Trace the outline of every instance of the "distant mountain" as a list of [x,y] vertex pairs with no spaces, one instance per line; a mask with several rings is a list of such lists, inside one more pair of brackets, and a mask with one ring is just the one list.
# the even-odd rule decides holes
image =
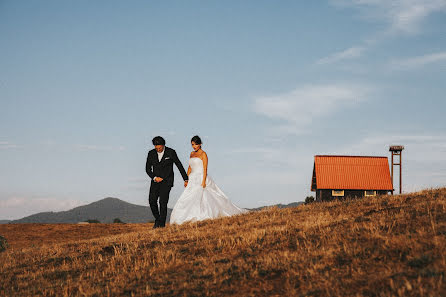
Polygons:
[[[16,220],[13,220],[7,223],[76,223],[91,220],[97,220],[103,223],[112,223],[115,218],[119,218],[122,222],[129,223],[142,223],[155,220],[148,206],[137,205],[126,202],[116,198],[106,198],[87,205],[77,207],[67,211],[53,212],[42,212]],[[167,221],[169,221],[172,209],[168,209]]]
[[[103,223],[112,223],[115,218],[119,218],[122,222],[129,223],[143,223],[155,220],[151,212],[150,207],[146,206],[132,204],[121,200],[117,198],[106,198],[86,205],[77,207],[67,211],[53,212],[43,212],[32,215],[16,220],[0,220],[0,224],[15,223],[74,223],[83,222],[89,220],[97,220]],[[289,204],[279,204],[254,208],[248,210],[260,210],[267,207],[271,207],[286,208],[299,206],[305,202],[294,202]],[[170,220],[170,216],[172,209],[168,208],[167,222]]]
[[299,206],[300,205],[305,203],[301,201],[302,202],[295,202],[288,204],[277,204],[268,206],[264,206],[256,208],[250,209],[248,210],[253,210],[255,211],[270,207],[286,208],[295,207]]

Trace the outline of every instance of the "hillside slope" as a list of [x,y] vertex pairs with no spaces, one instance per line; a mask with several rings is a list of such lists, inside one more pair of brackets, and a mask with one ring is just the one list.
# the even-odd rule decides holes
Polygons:
[[276,207],[280,209],[283,208],[287,208],[298,207],[300,205],[304,204],[304,202],[291,202],[293,203],[285,204],[278,204],[266,206],[263,206],[255,208],[248,209],[248,210],[255,211],[262,210],[267,208]]
[[[155,220],[149,207],[129,203],[116,198],[110,198],[110,197],[89,204],[77,207],[67,211],[53,212],[42,212],[16,220],[11,221],[8,223],[75,223],[85,221],[91,219],[96,219],[103,223],[112,223],[115,218],[118,218],[127,223],[142,223]],[[168,209],[167,221],[170,217],[171,209]]]
[[0,296],[28,295],[90,296],[354,296],[444,296],[446,292],[445,272],[446,268],[446,188],[400,196],[385,196],[366,199],[316,203],[285,209],[273,208],[233,217],[152,230],[145,228],[137,231],[94,239],[73,241],[25,248],[12,248],[0,254]]

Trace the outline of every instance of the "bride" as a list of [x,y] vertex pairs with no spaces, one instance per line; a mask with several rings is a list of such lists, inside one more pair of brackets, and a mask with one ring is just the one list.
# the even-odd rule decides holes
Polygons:
[[235,206],[207,174],[207,169],[208,161],[207,154],[201,148],[202,142],[199,136],[194,136],[191,140],[191,144],[194,151],[190,153],[189,166],[187,173],[189,180],[187,186],[175,205],[171,214],[170,221],[171,224],[181,224],[188,221],[198,221],[215,218],[223,216],[229,216],[247,212],[247,210]]

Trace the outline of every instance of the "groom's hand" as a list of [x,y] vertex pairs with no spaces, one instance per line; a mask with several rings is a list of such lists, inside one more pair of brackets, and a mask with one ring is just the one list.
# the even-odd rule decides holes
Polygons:
[[187,187],[188,183],[187,179],[185,182],[184,180],[184,187]]
[[156,177],[155,179],[155,183],[156,181],[158,183],[163,181],[163,178],[159,177]]

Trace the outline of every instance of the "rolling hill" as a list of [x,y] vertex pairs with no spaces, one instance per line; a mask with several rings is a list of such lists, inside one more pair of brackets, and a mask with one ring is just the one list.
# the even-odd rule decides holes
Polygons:
[[[35,225],[0,225],[0,231],[10,243],[10,248],[0,254],[0,296],[238,296],[445,296],[446,286],[444,279],[446,272],[446,188],[403,195],[370,197],[363,199],[311,203],[292,208],[268,208],[237,216],[180,225],[169,225],[163,229],[151,229],[151,224]],[[15,235],[21,231],[21,238]]]
[[[8,222],[9,224],[18,223],[76,223],[94,219],[99,221],[102,223],[112,223],[115,218],[117,218],[126,223],[142,223],[152,221],[154,221],[154,218],[149,207],[129,203],[116,198],[106,198],[87,205],[77,207],[67,211],[53,212],[43,212]],[[171,209],[168,209],[167,221],[170,217]]]
[[278,204],[267,206],[263,206],[256,208],[248,209],[251,210],[257,211],[269,208],[273,208],[276,207],[281,209],[283,208],[287,208],[296,207],[300,205],[304,204],[304,202],[291,202],[293,203],[285,204]]
[[[141,223],[154,221],[154,218],[151,212],[150,207],[132,204],[121,200],[117,198],[108,197],[98,201],[66,211],[54,212],[43,212],[35,214],[16,220],[0,220],[0,224],[31,223],[76,223],[94,219],[99,221],[102,223],[112,223],[115,218],[117,218],[126,223]],[[295,207],[304,203],[302,202],[295,202],[288,204],[279,204],[268,206],[264,206],[248,210],[261,210],[265,208],[275,207],[282,208]],[[172,209],[168,208],[167,219],[168,223]]]

